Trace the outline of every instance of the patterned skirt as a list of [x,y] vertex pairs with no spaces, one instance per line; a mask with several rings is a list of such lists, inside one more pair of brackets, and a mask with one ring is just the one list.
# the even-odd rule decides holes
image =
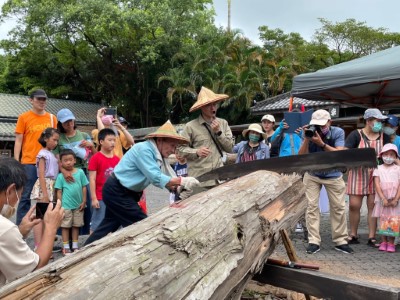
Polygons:
[[[43,198],[43,193],[41,188],[40,185],[39,179],[38,178],[34,185],[31,194],[31,200],[35,200],[40,202]],[[54,188],[55,180],[50,178],[45,178],[46,187],[49,198],[49,201],[53,201],[54,195]]]

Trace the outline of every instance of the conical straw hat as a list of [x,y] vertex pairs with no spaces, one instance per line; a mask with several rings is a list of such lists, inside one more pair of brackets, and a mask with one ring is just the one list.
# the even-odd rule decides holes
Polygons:
[[216,94],[211,90],[203,86],[200,91],[198,95],[197,100],[190,109],[189,112],[192,112],[206,105],[223,100],[225,100],[229,98],[229,96],[225,94]]
[[177,141],[182,144],[186,144],[190,141],[178,134],[171,122],[168,119],[168,121],[154,132],[147,135],[145,138],[146,139],[158,137],[159,138],[166,138],[173,139],[177,140]]

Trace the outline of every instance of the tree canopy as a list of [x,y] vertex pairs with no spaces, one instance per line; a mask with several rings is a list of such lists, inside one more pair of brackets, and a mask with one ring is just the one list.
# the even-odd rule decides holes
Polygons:
[[1,92],[25,94],[34,87],[42,87],[53,97],[66,98],[117,105],[119,111],[136,126],[149,126],[162,124],[169,117],[175,123],[184,122],[196,116],[187,113],[203,84],[218,93],[227,93],[231,98],[221,106],[221,113],[231,124],[249,122],[249,109],[254,101],[264,99],[290,90],[293,76],[301,73],[313,71],[399,44],[400,35],[381,28],[375,29],[353,19],[337,23],[320,18],[321,28],[317,29],[313,41],[308,42],[297,33],[286,33],[281,30],[262,25],[259,29],[262,46],[255,45],[238,30],[218,28],[214,25],[212,0],[89,0],[81,1],[37,0],[8,0],[2,7],[1,21],[11,16],[19,21],[8,39],[0,41],[4,54],[0,60],[0,88]]

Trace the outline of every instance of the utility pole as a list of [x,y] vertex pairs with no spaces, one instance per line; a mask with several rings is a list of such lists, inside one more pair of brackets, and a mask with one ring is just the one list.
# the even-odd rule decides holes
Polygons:
[[228,2],[228,23],[227,30],[229,34],[231,30],[231,0],[227,0]]

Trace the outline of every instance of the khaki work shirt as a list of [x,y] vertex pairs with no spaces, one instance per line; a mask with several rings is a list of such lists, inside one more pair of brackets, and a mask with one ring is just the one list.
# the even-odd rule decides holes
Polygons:
[[[187,123],[183,131],[182,136],[190,140],[189,145],[183,145],[179,147],[180,156],[181,155],[187,158],[188,168],[188,175],[192,177],[197,177],[219,167],[223,166],[222,158],[220,153],[209,132],[203,124],[206,124],[221,150],[228,153],[232,152],[232,149],[234,144],[232,132],[226,120],[218,118],[217,119],[220,124],[220,129],[222,133],[220,136],[213,132],[210,126],[206,123],[201,114],[198,118]],[[210,155],[206,157],[198,157],[196,151],[203,146],[208,147],[211,151]],[[211,183],[207,182],[204,186],[215,185],[215,181]]]

